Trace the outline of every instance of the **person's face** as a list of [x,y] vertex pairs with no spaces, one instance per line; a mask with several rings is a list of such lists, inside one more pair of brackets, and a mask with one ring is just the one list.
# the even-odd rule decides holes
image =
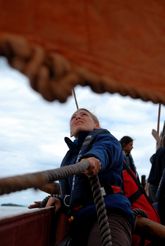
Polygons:
[[76,137],[80,131],[92,131],[94,129],[99,127],[99,124],[96,122],[94,120],[90,114],[90,113],[84,110],[77,110],[72,116],[70,122],[70,128],[71,136],[75,136]]
[[130,154],[130,153],[133,148],[133,142],[131,142],[127,144],[123,147],[123,151],[124,150],[126,154]]

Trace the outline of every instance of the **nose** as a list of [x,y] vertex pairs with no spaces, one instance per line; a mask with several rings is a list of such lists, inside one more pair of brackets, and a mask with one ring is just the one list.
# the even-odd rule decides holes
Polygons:
[[81,117],[80,114],[77,114],[75,118],[78,119],[82,118]]

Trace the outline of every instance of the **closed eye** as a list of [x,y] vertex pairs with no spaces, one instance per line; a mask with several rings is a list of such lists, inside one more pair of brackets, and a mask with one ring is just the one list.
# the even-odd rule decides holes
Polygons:
[[80,114],[80,116],[88,116],[88,114],[83,112],[83,113]]

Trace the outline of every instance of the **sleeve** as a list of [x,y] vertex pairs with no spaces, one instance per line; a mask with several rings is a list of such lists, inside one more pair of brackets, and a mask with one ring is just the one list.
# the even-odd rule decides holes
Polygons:
[[100,160],[102,167],[103,170],[108,167],[114,168],[113,167],[113,166],[120,162],[123,155],[122,154],[122,150],[118,140],[109,133],[110,134],[101,134],[97,135],[91,147],[86,153],[82,154],[81,160],[82,158],[93,157],[94,157]]

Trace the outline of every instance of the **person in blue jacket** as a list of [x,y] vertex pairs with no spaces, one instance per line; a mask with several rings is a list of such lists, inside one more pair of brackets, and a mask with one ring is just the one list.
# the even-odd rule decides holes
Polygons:
[[83,246],[90,245],[101,246],[101,241],[99,235],[99,231],[97,221],[96,209],[94,204],[88,176],[94,175],[98,175],[101,186],[104,190],[104,199],[110,226],[113,246],[130,246],[132,238],[132,231],[134,220],[129,200],[124,195],[122,191],[122,180],[123,156],[121,146],[118,140],[106,129],[102,129],[96,116],[86,109],[82,108],[76,111],[72,116],[70,120],[70,129],[71,137],[75,137],[75,141],[72,141],[68,138],[64,138],[69,148],[69,149],[62,162],[61,166],[70,165],[87,159],[89,166],[86,171],[79,175],[70,176],[60,181],[61,193],[60,197],[51,195],[46,206],[55,205],[57,211],[61,209],[71,215],[72,220],[70,233],[71,241],[61,245]]

